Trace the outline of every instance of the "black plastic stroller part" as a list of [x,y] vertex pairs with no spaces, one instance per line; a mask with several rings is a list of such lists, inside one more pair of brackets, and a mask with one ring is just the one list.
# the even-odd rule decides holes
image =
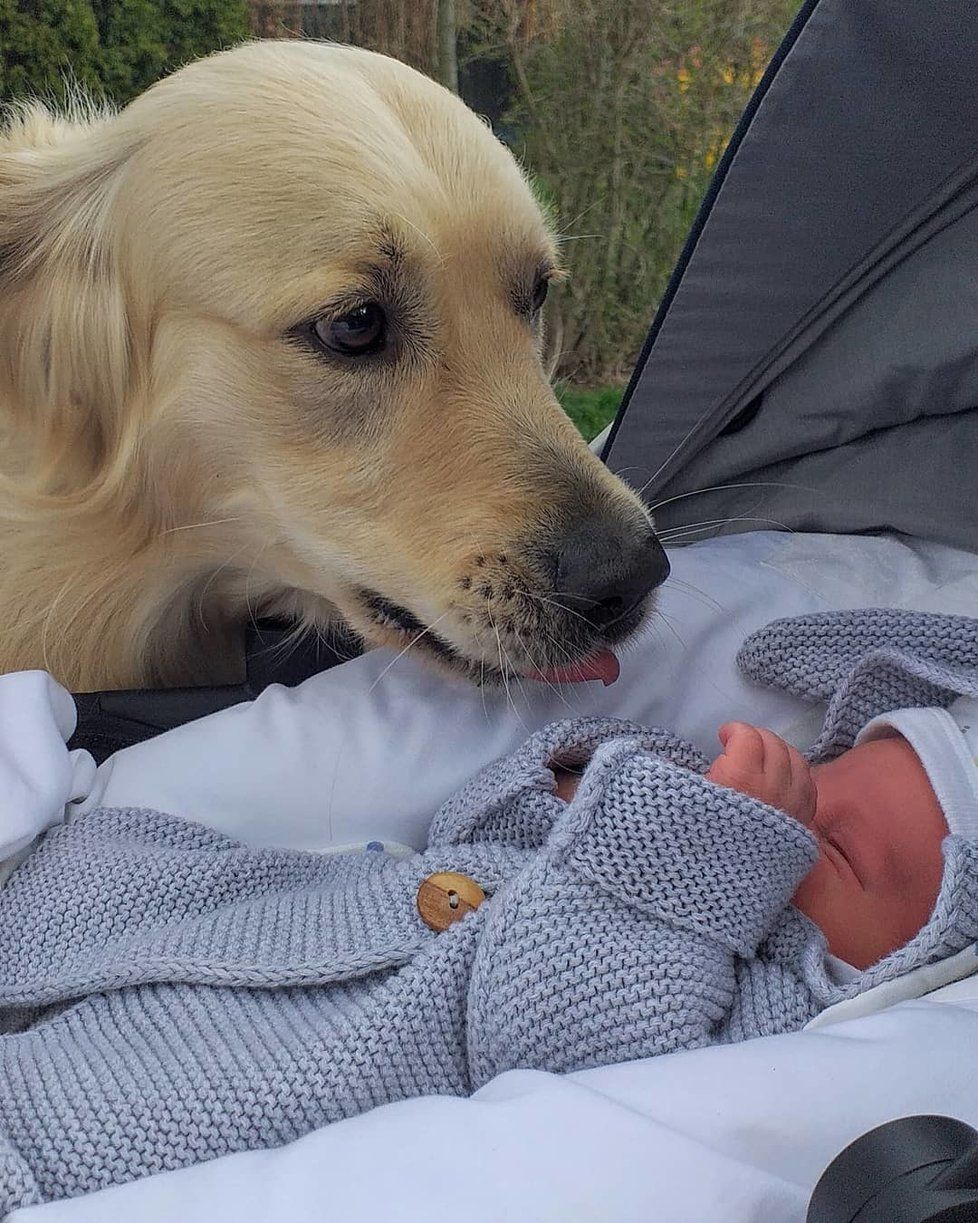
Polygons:
[[817,1183],[807,1212],[808,1223],[978,1223],[978,1132],[961,1120],[935,1115],[916,1115],[889,1122],[857,1138],[832,1161]]
[[116,751],[148,739],[167,730],[241,702],[254,699],[273,682],[291,687],[362,652],[359,640],[352,636],[335,636],[329,643],[316,636],[295,636],[294,626],[278,621],[264,620],[248,626],[243,635],[244,682],[237,684],[166,689],[136,689],[73,694],[79,720],[68,747],[88,749],[98,764]]

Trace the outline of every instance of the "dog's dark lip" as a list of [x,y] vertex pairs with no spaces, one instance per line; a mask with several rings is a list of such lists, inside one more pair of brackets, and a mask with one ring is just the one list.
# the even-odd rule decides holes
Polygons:
[[[409,638],[408,647],[427,651],[452,670],[479,685],[505,683],[507,677],[501,668],[482,661],[477,662],[467,657],[408,609],[374,590],[362,588],[357,591],[359,602],[377,627],[398,632]],[[647,610],[648,600],[644,598],[639,604],[625,612],[600,639],[591,643],[581,658],[582,663],[597,651],[626,637],[639,625]],[[529,667],[525,673],[528,678],[533,678]]]
[[477,663],[462,654],[406,608],[372,590],[362,589],[357,592],[361,603],[375,624],[382,628],[392,629],[410,638],[407,648],[421,649],[431,654],[451,670],[478,685],[504,682],[505,677],[500,669],[483,662]]
[[462,655],[449,643],[444,640],[407,609],[374,591],[360,590],[358,598],[371,615],[372,620],[381,627],[394,629],[415,637],[416,644],[422,645],[448,663],[458,666],[471,667],[471,662]]

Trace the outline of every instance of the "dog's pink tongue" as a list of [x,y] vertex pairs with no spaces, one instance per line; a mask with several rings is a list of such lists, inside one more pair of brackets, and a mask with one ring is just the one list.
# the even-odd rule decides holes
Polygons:
[[529,678],[547,682],[579,682],[600,679],[605,686],[611,685],[619,678],[620,672],[619,660],[611,650],[605,648],[579,663],[527,672]]

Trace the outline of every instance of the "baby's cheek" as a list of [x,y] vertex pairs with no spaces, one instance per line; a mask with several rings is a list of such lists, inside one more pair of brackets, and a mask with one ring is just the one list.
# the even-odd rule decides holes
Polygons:
[[869,892],[878,902],[881,915],[894,940],[892,951],[910,941],[927,924],[935,907],[943,875],[944,861],[938,847],[922,846],[916,859],[908,861],[906,855],[894,853],[885,863],[882,879],[874,881]]
[[862,967],[868,967],[907,945],[919,932],[926,923],[933,906],[910,901],[909,897],[898,898],[895,894],[868,896],[870,902],[866,916],[866,931],[865,938],[867,949]]
[[935,905],[941,879],[926,870],[912,879],[901,874],[887,881],[877,879],[853,902],[850,914],[850,925],[844,936],[854,944],[854,952],[848,956],[840,956],[859,968],[869,967],[910,943],[929,921]]
[[868,968],[899,945],[900,932],[894,930],[894,917],[900,913],[893,910],[884,895],[873,895],[863,890],[854,877],[842,871],[823,853],[816,864],[799,886],[793,898],[793,904],[822,930],[831,954],[860,970]]

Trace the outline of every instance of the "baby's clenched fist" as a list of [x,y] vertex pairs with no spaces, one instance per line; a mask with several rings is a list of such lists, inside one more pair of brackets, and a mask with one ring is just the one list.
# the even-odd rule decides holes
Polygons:
[[723,750],[706,773],[709,780],[753,797],[789,814],[808,827],[814,822],[817,796],[811,768],[800,752],[772,731],[742,722],[729,722],[720,727],[718,734]]

